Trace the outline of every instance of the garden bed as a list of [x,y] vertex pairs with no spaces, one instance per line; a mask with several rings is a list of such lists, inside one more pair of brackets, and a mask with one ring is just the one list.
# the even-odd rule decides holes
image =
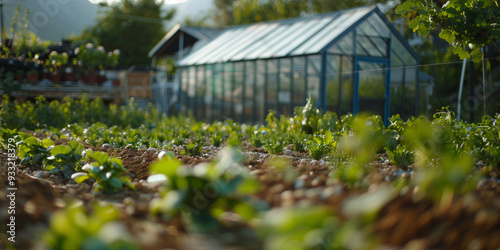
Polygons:
[[[4,149],[0,155],[1,194],[0,203],[6,209],[10,204],[8,175],[11,158],[8,144],[15,145],[17,150],[15,185],[15,244],[2,237],[9,230],[3,226],[1,244],[22,249],[50,246],[54,249],[67,249],[75,244],[93,249],[104,244],[111,248],[121,246],[125,249],[448,249],[497,249],[500,245],[500,185],[496,151],[498,147],[498,117],[485,119],[483,123],[457,126],[450,113],[442,113],[430,122],[424,118],[414,118],[406,122],[392,117],[390,127],[378,126],[379,118],[347,117],[340,119],[303,109],[292,118],[269,117],[267,126],[251,126],[230,122],[206,124],[184,117],[160,119],[151,113],[125,108],[118,111],[112,106],[109,111],[122,120],[107,120],[110,126],[100,123],[78,125],[71,123],[69,116],[60,116],[60,120],[72,125],[61,128],[22,130],[2,129]],[[99,179],[100,166],[125,172],[107,175],[108,181],[116,177],[120,184]],[[116,125],[132,116],[143,124],[137,129]],[[41,149],[41,156],[31,155],[28,147]],[[15,124],[0,113],[6,128]],[[8,210],[2,209],[2,220],[10,221]],[[18,121],[29,128],[31,121]],[[298,133],[304,128],[312,134]],[[54,106],[74,104],[46,104]],[[74,164],[74,170],[65,166]]]

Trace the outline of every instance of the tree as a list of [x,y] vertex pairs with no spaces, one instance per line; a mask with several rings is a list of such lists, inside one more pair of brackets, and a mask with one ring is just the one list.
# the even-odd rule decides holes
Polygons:
[[143,65],[149,65],[148,53],[154,46],[166,33],[162,22],[171,20],[175,13],[175,9],[162,11],[163,1],[149,0],[121,0],[119,2],[107,5],[102,3],[101,6],[103,15],[97,18],[95,25],[87,28],[82,35],[83,38],[94,38],[97,42],[108,50],[119,49],[120,54],[119,66]]
[[447,41],[453,48],[453,52],[463,59],[471,59],[475,62],[480,62],[482,57],[481,48],[487,45],[495,45],[500,39],[500,9],[497,0],[450,0],[443,4],[443,1],[420,0],[408,0],[396,8],[397,13],[406,17],[411,20],[409,26],[413,31],[425,36],[434,30],[439,30],[439,37]]
[[307,11],[307,0],[278,0],[274,1],[252,0],[213,0],[216,7],[216,11],[214,17],[214,21],[217,26],[226,26],[246,24],[258,22],[296,17],[300,16],[302,12]]
[[418,0],[408,0],[396,8],[397,13],[407,17],[411,21],[409,27],[420,34],[424,36],[435,30],[439,30],[439,37],[447,41],[453,47],[453,53],[457,54],[461,59],[470,59],[475,62],[483,61],[483,88],[484,110],[485,114],[488,114],[486,89],[486,64],[484,58],[484,47],[488,45],[495,47],[500,52],[497,44],[500,40],[500,8],[497,0],[450,0],[444,3],[444,1]]
[[310,12],[315,13],[325,13],[342,10],[373,4],[384,4],[389,2],[389,0],[309,0],[310,6]]
[[315,13],[326,13],[356,7],[379,3],[386,3],[390,0],[302,0],[277,0],[273,1],[267,0],[214,0],[216,11],[213,19],[217,26],[227,26],[244,24],[281,19],[298,17],[304,14]]

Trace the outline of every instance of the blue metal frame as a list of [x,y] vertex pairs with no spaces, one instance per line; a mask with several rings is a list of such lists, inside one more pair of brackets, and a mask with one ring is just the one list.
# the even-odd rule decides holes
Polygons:
[[326,113],[327,93],[326,89],[327,81],[327,53],[322,51],[321,56],[321,60],[320,79],[320,98],[319,102],[324,113],[325,111]]
[[354,33],[353,46],[354,50],[353,67],[353,96],[352,101],[353,99],[353,106],[352,110],[354,115],[358,114],[359,112],[359,75],[358,56],[359,58],[357,51],[357,29],[354,28]]

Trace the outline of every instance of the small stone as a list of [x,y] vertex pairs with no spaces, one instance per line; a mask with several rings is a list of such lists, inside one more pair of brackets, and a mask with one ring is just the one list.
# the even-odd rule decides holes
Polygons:
[[319,186],[321,181],[320,178],[321,177],[317,177],[313,179],[311,183],[311,186],[315,187]]
[[482,179],[477,183],[476,188],[480,189],[478,188],[483,188],[487,187],[490,183],[490,180],[486,179]]
[[390,160],[385,160],[383,164],[385,166],[389,165],[390,164]]
[[261,169],[256,169],[258,170],[254,170],[250,172],[250,175],[255,175],[253,176],[257,175],[261,175],[265,173],[265,171]]
[[317,165],[318,163],[318,161],[317,160],[313,160],[309,163],[312,165]]
[[303,198],[305,195],[305,190],[303,189],[298,189],[294,191],[293,196],[294,198],[299,200]]
[[124,199],[123,199],[122,203],[128,206],[132,206],[135,205],[135,201],[132,199],[134,198],[128,197]]
[[299,163],[300,164],[306,165],[308,162],[306,159],[302,159]]
[[73,184],[71,185],[77,184],[75,180],[71,179],[72,180],[69,180],[67,184]]
[[140,194],[139,197],[140,200],[151,200],[153,196],[152,194],[148,193],[142,193],[144,194]]
[[294,183],[294,189],[300,189],[304,187],[305,185],[305,180],[303,179],[297,179]]
[[80,186],[80,191],[85,192],[89,192],[91,189],[92,188],[89,184],[85,183],[81,183]]
[[141,158],[139,156],[135,156],[134,159],[135,160],[137,160]]
[[50,177],[51,175],[51,171],[43,171],[43,177],[46,178]]
[[291,156],[293,152],[291,151],[293,150],[288,149],[287,148],[284,152],[285,155],[290,156]]
[[102,147],[105,149],[113,148],[112,147],[112,145],[108,143],[104,143],[103,145],[102,143]]
[[308,189],[305,193],[305,195],[306,197],[311,199],[315,199],[319,198],[322,192],[322,188],[310,188],[312,189]]
[[37,178],[41,178],[40,179],[44,177],[44,171],[38,171],[34,173],[33,176]]
[[405,179],[409,179],[411,177],[411,173],[407,172],[404,173],[400,176]]

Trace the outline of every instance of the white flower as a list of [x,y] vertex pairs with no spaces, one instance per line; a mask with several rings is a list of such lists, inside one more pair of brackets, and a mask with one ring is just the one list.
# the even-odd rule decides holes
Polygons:
[[93,49],[94,47],[95,46],[91,43],[87,43],[85,46],[86,49]]

